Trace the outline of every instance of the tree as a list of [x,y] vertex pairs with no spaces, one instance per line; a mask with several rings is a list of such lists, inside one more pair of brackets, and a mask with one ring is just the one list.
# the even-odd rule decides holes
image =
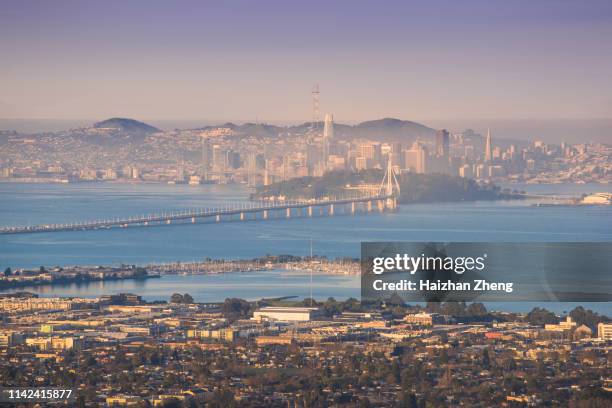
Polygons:
[[171,303],[186,304],[190,304],[194,303],[194,299],[193,298],[190,294],[186,293],[182,295],[178,293],[175,293],[171,296],[170,301]]
[[302,301],[302,305],[306,307],[314,306],[318,306],[318,304],[314,298],[307,297]]
[[352,298],[349,298],[343,302],[343,310],[347,310],[353,312],[357,312],[362,310],[361,305],[361,301],[360,303],[357,299],[350,297]]
[[558,319],[556,315],[544,308],[536,307],[530,311],[527,316],[527,320],[530,324],[542,326],[546,324],[554,324],[558,323]]
[[417,408],[418,406],[416,395],[414,393],[410,392],[411,393],[403,393],[402,396],[402,406],[408,408]]
[[242,299],[236,298],[226,298],[224,303],[222,307],[222,310],[224,317],[230,320],[236,320],[242,318],[248,317],[250,313],[251,306],[248,302]]
[[386,301],[387,305],[397,307],[403,307],[405,306],[405,302],[400,295],[396,292],[394,292]]
[[7,267],[4,271],[4,276],[6,277],[11,276],[12,272],[11,268],[9,267]]
[[593,330],[596,330],[598,324],[604,322],[604,323],[608,321],[608,318],[599,314],[588,309],[584,309],[582,306],[578,306],[571,311],[568,315],[579,325],[583,324],[589,327]]
[[441,303],[439,302],[428,301],[426,305],[426,311],[430,313],[440,313],[441,311]]
[[443,314],[445,314],[456,317],[465,316],[466,312],[466,306],[465,302],[458,302],[450,301],[443,304],[442,308]]
[[484,349],[482,356],[482,364],[485,369],[488,369],[490,366],[490,358],[489,354],[488,349]]
[[218,408],[216,407],[222,408],[220,407],[227,408],[231,408],[236,406],[236,403],[234,395],[228,388],[224,388],[215,392],[209,407]]
[[467,310],[467,314],[470,316],[483,316],[487,314],[487,310],[485,306],[481,303],[472,303],[468,306]]
[[324,314],[330,317],[341,313],[341,309],[339,304],[338,303],[333,297],[329,297],[325,302],[323,305]]
[[162,401],[162,407],[165,408],[180,408],[181,406],[181,401],[176,398],[167,398]]

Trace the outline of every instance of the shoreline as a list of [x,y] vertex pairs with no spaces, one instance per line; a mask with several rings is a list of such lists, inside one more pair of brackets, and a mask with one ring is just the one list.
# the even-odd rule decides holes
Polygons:
[[124,277],[92,278],[80,279],[73,279],[69,278],[63,279],[57,279],[53,281],[45,281],[19,282],[15,284],[4,285],[0,284],[0,295],[4,294],[4,290],[24,289],[42,287],[51,287],[76,284],[86,284],[98,282],[111,281],[138,280],[143,280],[161,278],[161,276],[153,274],[151,275]]
[[[128,185],[132,184],[155,185],[198,186],[217,185],[222,185],[226,186],[237,185],[245,186],[247,183],[201,183],[197,184],[183,183],[171,183],[172,180],[161,181],[147,180],[132,180],[128,179],[108,180],[73,180],[66,178],[42,178],[38,177],[22,178],[0,178],[0,183],[13,184],[100,184],[111,184]],[[491,179],[491,181],[505,185],[520,185],[541,186],[568,185],[608,185],[612,183],[606,179],[587,181],[570,181],[566,180],[546,182],[526,180],[520,181],[509,179]]]
[[[80,275],[76,277],[59,277],[51,280],[43,279],[43,272],[40,273],[41,279],[36,280],[36,275],[30,275],[32,271],[15,269],[21,273],[25,272],[33,279],[15,280],[0,280],[0,294],[4,290],[11,290],[25,288],[65,286],[75,284],[86,284],[103,281],[140,280],[170,276],[201,276],[275,271],[279,271],[286,276],[302,276],[309,275],[312,269],[313,275],[334,276],[359,276],[359,261],[354,259],[349,261],[345,259],[330,259],[315,256],[312,260],[304,257],[289,255],[282,255],[275,257],[264,257],[252,259],[225,259],[205,260],[201,262],[181,262],[161,264],[148,264],[134,267],[146,270],[147,275],[119,276],[98,277],[90,275]],[[72,265],[61,268],[72,269],[79,269],[85,272],[92,272],[98,269],[111,269],[115,267],[109,265],[101,266]]]

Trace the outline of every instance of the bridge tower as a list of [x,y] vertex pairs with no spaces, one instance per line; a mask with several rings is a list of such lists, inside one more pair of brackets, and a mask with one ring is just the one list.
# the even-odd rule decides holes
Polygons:
[[385,196],[385,204],[386,208],[391,209],[395,209],[397,206],[397,199],[400,194],[400,185],[397,179],[396,173],[393,167],[391,154],[389,156],[386,170],[378,190],[378,196]]

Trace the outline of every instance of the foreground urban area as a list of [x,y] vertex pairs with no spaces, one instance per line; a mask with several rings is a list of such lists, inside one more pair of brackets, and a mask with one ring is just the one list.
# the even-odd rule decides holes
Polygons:
[[378,304],[363,304],[355,299],[336,301],[266,299],[255,302],[229,298],[222,303],[195,303],[191,295],[174,293],[168,301],[147,302],[132,294],[109,295],[94,299],[74,298],[41,298],[26,292],[0,296],[0,376],[4,387],[59,387],[73,389],[77,398],[70,403],[79,406],[242,407],[335,407],[534,406],[607,407],[612,404],[612,324],[607,317],[579,307],[560,317],[540,307],[526,314],[488,311],[481,303],[431,303],[421,306],[409,306],[394,297]]

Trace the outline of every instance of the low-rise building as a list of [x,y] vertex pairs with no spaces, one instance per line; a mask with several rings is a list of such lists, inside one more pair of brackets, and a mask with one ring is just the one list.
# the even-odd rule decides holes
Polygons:
[[74,348],[78,348],[82,345],[82,340],[77,338],[69,337],[36,337],[32,338],[27,338],[24,344],[35,347],[41,350],[66,350]]
[[570,316],[567,316],[566,320],[562,321],[558,324],[545,324],[544,330],[545,329],[546,331],[550,331],[561,332],[571,330],[575,327],[576,327],[576,322],[574,322]]
[[612,340],[612,323],[599,323],[598,326],[598,338],[602,340]]
[[23,344],[24,340],[23,334],[12,331],[0,331],[0,348],[6,348],[14,346],[19,344]]
[[293,343],[293,338],[289,336],[259,336],[255,338],[256,343],[258,346],[275,345],[288,345]]
[[253,318],[255,320],[273,320],[285,322],[305,321],[309,321],[320,313],[319,308],[309,307],[264,307],[255,311]]
[[195,329],[187,331],[187,337],[192,338],[196,338],[205,339],[203,338],[216,339],[226,341],[232,341],[238,337],[238,332],[232,329],[228,328],[222,328],[224,329],[212,330],[206,330],[208,329],[200,330]]
[[407,314],[404,319],[406,323],[418,325],[431,326],[434,324],[439,324],[444,323],[443,317],[438,314],[434,313],[430,313],[420,312],[422,313],[411,314]]

